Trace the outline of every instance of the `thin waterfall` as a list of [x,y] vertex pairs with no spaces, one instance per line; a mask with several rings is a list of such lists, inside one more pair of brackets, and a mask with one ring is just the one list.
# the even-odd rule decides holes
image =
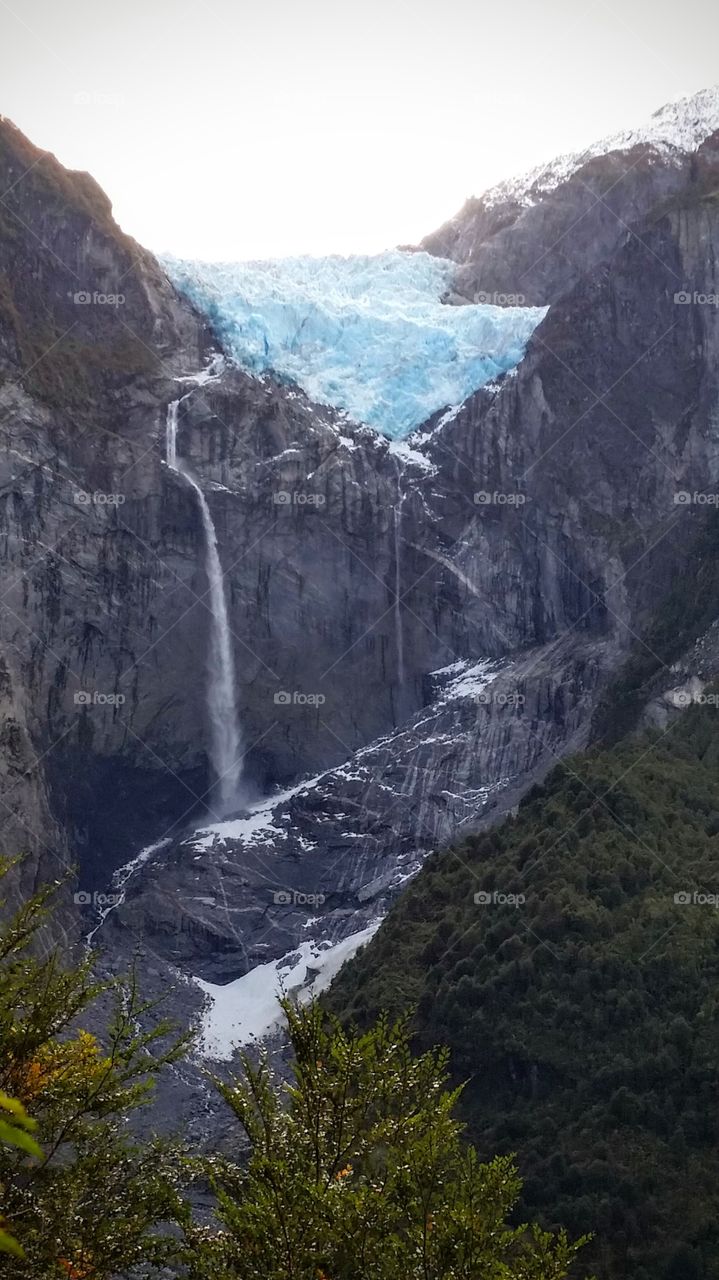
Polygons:
[[178,419],[178,415],[180,399],[171,402],[168,406],[166,420],[166,460],[167,464],[173,471],[177,471],[176,452],[176,446]]
[[210,643],[207,671],[207,702],[210,730],[210,744],[209,755],[214,779],[213,806],[219,817],[225,817],[241,804],[242,742],[239,727],[234,667],[228,613],[215,527],[206,498],[199,484],[177,455],[177,428],[180,399],[168,405],[166,424],[166,460],[168,466],[187,481],[195,492],[201,516],[205,545],[205,565],[209,588],[211,620]]
[[400,687],[404,685],[405,678],[404,661],[404,649],[401,607],[401,578],[402,574],[401,555],[401,535],[403,494],[401,486],[401,469],[398,462],[397,467],[397,501],[394,508],[394,544],[395,566],[395,601],[394,610],[398,680]]

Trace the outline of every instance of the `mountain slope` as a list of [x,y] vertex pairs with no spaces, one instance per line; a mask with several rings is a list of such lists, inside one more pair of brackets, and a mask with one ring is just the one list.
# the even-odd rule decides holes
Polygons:
[[637,224],[672,200],[696,180],[696,171],[719,126],[719,90],[715,87],[658,110],[646,126],[603,139],[579,154],[564,156],[468,200],[458,214],[421,242],[421,249],[459,263],[455,284],[456,293],[468,299],[542,305],[554,302],[588,272],[607,261],[627,237],[645,238]]
[[[373,925],[430,849],[505,813],[561,757],[587,743],[597,705],[671,578],[684,572],[704,521],[705,499],[719,490],[717,309],[695,299],[719,290],[719,152],[715,136],[685,162],[655,154],[644,200],[621,206],[625,230],[604,242],[602,261],[553,256],[550,224],[562,187],[540,199],[532,225],[508,221],[502,253],[512,270],[543,242],[558,292],[515,371],[438,413],[401,445],[313,403],[298,388],[224,364],[196,379],[217,341],[148,255],[123,237],[88,177],[66,172],[1,125],[4,199],[0,262],[10,302],[0,314],[0,527],[8,580],[0,616],[5,757],[0,786],[6,852],[29,849],[27,879],[46,878],[71,862],[80,867],[74,929],[87,935],[99,922],[86,894],[121,887],[122,901],[92,938],[116,968],[141,943],[148,991],[170,990],[182,1018],[200,991],[185,979],[226,984],[297,955],[313,959]],[[258,802],[225,825],[208,813],[206,674],[208,625],[202,527],[194,493],[165,462],[167,407],[178,400],[176,452],[201,485],[215,526],[225,586],[248,776]],[[676,713],[663,697],[673,678],[662,650],[656,695],[667,718]]]
[[[7,734],[24,723],[26,757],[19,752],[4,800],[39,787],[52,820],[30,795],[7,839],[14,853],[26,828],[80,869],[82,889],[101,888],[147,844],[173,834],[178,846],[159,860],[165,878],[158,896],[150,864],[133,879],[135,914],[123,913],[132,939],[138,926],[167,959],[179,952],[206,977],[238,978],[256,954],[236,926],[269,915],[276,957],[297,939],[264,895],[283,886],[306,892],[338,862],[343,868],[325,927],[354,933],[364,922],[341,896],[395,878],[394,827],[404,847],[423,847],[502,809],[561,755],[586,739],[594,707],[665,580],[682,564],[702,512],[697,505],[675,506],[676,489],[712,491],[719,481],[713,423],[719,385],[715,307],[674,305],[674,283],[716,292],[718,149],[710,138],[687,173],[659,157],[660,185],[681,189],[616,245],[605,264],[585,269],[538,326],[516,371],[431,419],[405,446],[396,447],[368,428],[349,425],[296,390],[230,367],[202,385],[176,378],[196,372],[209,353],[208,333],[149,256],[122,236],[89,178],[68,173],[2,124],[5,196],[0,261],[13,302],[0,317],[4,537],[11,575],[0,631],[12,692]],[[209,825],[202,806],[207,784],[204,664],[208,637],[201,527],[191,492],[164,464],[166,407],[183,392],[176,447],[202,483],[213,513],[225,579],[249,775],[263,804],[306,777],[329,776],[322,799],[314,787],[292,801],[306,844],[288,840],[281,820],[261,857],[241,839],[229,850],[237,896],[214,908],[216,869],[195,856],[188,826]],[[463,672],[490,660],[503,662],[502,701],[440,700],[434,674],[458,663]],[[94,353],[68,387],[56,371],[73,369],[74,336]],[[144,369],[113,359],[116,342],[143,352]],[[260,890],[253,879],[273,857],[282,874]],[[519,225],[509,236],[515,262],[526,245]],[[77,503],[77,494],[115,495],[122,501]],[[78,691],[105,699],[76,705]],[[522,695],[505,687],[514,670]]]
[[[278,804],[260,847],[238,831],[218,831],[215,850],[186,836],[141,871],[113,924],[138,922],[158,953],[209,980],[231,980],[301,944],[309,918],[316,943],[357,933],[386,906],[385,890],[402,880],[406,859],[450,838],[453,823],[469,826],[497,817],[562,754],[586,742],[594,706],[673,576],[682,573],[705,517],[702,503],[676,503],[676,493],[716,491],[717,467],[712,423],[718,385],[715,308],[675,304],[666,262],[689,283],[713,287],[706,263],[706,243],[719,243],[717,209],[697,178],[677,205],[618,248],[609,267],[587,274],[540,324],[515,375],[481,391],[413,437],[406,455],[361,432],[337,449],[320,520],[286,508],[279,523],[298,557],[319,563],[338,538],[356,537],[348,561],[376,565],[385,584],[388,569],[409,585],[398,609],[389,592],[384,605],[385,660],[402,690],[391,731],[369,737],[368,715],[379,708],[374,696],[364,699],[362,745],[340,725],[352,703],[332,695],[295,625],[287,631],[287,603],[275,593],[263,651],[273,665],[292,661],[296,674],[283,688],[328,691],[320,709],[287,705],[271,719],[299,737],[314,781]],[[293,449],[267,444],[259,431],[237,456],[219,442],[209,467],[206,419],[188,398],[184,447],[203,474],[227,487],[223,533],[232,563],[258,531],[274,487],[290,493],[317,464],[310,438],[291,437]],[[469,696],[439,707],[433,673],[455,662],[471,666],[490,659],[503,662],[503,676],[484,704]],[[265,732],[272,684],[260,669],[246,692],[253,735]],[[320,636],[334,644],[335,593],[330,586],[301,618],[321,618]],[[370,609],[348,637],[348,663],[340,689],[372,636]],[[281,890],[325,898],[321,910],[299,910],[272,897]],[[233,412],[219,379],[203,395],[227,423]],[[337,761],[321,778],[320,733],[337,736]],[[237,616],[238,633],[257,651],[255,619]],[[714,181],[718,156],[707,151],[700,182]],[[356,485],[373,486],[364,506],[354,507]],[[339,483],[354,496],[349,508],[337,506]],[[362,545],[362,512],[375,513]],[[223,866],[223,894],[218,893],[216,862]],[[377,888],[368,901],[358,897],[370,883]],[[404,679],[399,681],[400,640],[404,650]],[[394,519],[381,503],[388,493]]]
[[650,149],[672,160],[677,159],[680,153],[694,153],[708,137],[719,129],[719,86],[702,90],[695,94],[666,104],[657,110],[644,125],[619,132],[596,141],[583,151],[557,157],[548,163],[493,187],[485,194],[484,199],[489,206],[511,199],[528,206],[568,179],[592,158],[618,152],[632,152],[636,148]]
[[462,1106],[480,1151],[516,1151],[525,1182],[524,1209],[597,1236],[592,1262],[601,1278],[716,1277],[719,1273],[717,1120],[716,1116],[719,952],[717,848],[719,837],[719,695],[712,694],[667,729],[562,763],[503,826],[431,858],[365,951],[342,971],[329,996],[331,1007],[364,1023],[383,1009],[415,1007],[414,1026],[418,1042],[450,1044],[456,1076],[468,1080]]

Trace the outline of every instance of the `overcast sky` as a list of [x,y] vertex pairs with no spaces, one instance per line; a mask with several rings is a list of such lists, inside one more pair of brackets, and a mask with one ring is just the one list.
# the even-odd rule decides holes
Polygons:
[[704,0],[616,0],[585,5],[574,0],[270,0],[0,0],[0,111],[68,166],[89,170],[108,192],[122,227],[152,249],[205,258],[253,258],[301,253],[370,252],[419,239],[493,182],[642,119],[668,100],[718,81],[719,4]]

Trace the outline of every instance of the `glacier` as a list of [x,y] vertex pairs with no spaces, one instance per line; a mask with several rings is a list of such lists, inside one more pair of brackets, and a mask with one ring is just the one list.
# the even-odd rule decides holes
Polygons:
[[438,410],[461,403],[476,390],[520,363],[528,340],[548,308],[483,304],[447,305],[440,300],[451,288],[457,264],[419,251],[392,250],[378,255],[306,257],[242,262],[199,262],[163,255],[160,260],[176,288],[207,316],[228,357],[254,374],[270,373],[301,388],[314,402],[330,406],[396,440],[407,436]]

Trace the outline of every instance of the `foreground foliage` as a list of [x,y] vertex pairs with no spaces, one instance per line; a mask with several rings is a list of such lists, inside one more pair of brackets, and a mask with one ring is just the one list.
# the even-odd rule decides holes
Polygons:
[[[460,1138],[461,1127],[452,1115],[458,1091],[446,1091],[447,1053],[438,1050],[413,1058],[403,1023],[392,1027],[384,1019],[367,1034],[346,1034],[316,1006],[301,1011],[284,1002],[295,1058],[292,1084],[273,1081],[267,1065],[244,1058],[245,1077],[219,1089],[250,1141],[251,1153],[244,1163],[191,1157],[167,1143],[132,1140],[126,1119],[151,1091],[152,1077],[185,1052],[183,1042],[163,1047],[168,1027],[139,1031],[149,1007],[141,1002],[133,983],[115,988],[93,982],[90,960],[64,968],[55,950],[43,957],[38,944],[48,890],[5,921],[0,945],[0,1276],[23,1280],[112,1280],[147,1275],[168,1263],[172,1275],[208,1280],[451,1280],[562,1280],[579,1246],[540,1230],[507,1225],[520,1185],[510,1159],[481,1164]],[[219,1228],[195,1227],[180,1189],[197,1173],[211,1177],[218,1195]],[[81,1025],[89,1017],[104,1027],[102,1042]],[[115,995],[114,1014],[104,1006],[109,994]]]
[[[157,1046],[168,1030],[163,1024],[147,1035],[136,1028],[146,1009],[133,986],[116,988],[104,1046],[78,1024],[109,990],[92,980],[89,962],[63,968],[56,951],[44,957],[38,952],[38,930],[45,917],[45,892],[6,920],[0,939],[0,1089],[9,1096],[16,1131],[0,1143],[0,1211],[10,1253],[0,1252],[0,1276],[21,1280],[106,1280],[136,1263],[161,1262],[175,1252],[175,1245],[157,1226],[164,1221],[185,1219],[178,1189],[183,1173],[179,1153],[161,1141],[140,1145],[128,1137],[126,1117],[149,1093],[152,1076],[182,1051],[181,1044],[162,1050]],[[31,1116],[39,1148],[28,1143],[26,1112]],[[0,878],[7,870],[7,863],[0,865]]]
[[[7,1113],[13,1118],[3,1119],[0,1115],[0,1142],[19,1148],[32,1156],[42,1157],[41,1150],[31,1135],[37,1124],[28,1115],[20,1102],[0,1092],[0,1111]],[[0,1253],[10,1253],[17,1257],[25,1257],[22,1248],[11,1234],[0,1227]]]
[[383,1018],[366,1035],[346,1033],[316,1006],[299,1010],[284,1002],[294,1054],[293,1083],[276,1088],[266,1058],[257,1065],[244,1057],[244,1078],[220,1089],[252,1145],[245,1169],[217,1159],[211,1163],[223,1233],[198,1232],[194,1234],[191,1273],[198,1280],[486,1280],[560,1280],[582,1243],[570,1244],[562,1232],[556,1238],[536,1228],[511,1227],[507,1219],[519,1193],[519,1180],[509,1158],[480,1164],[472,1148],[461,1143],[461,1125],[452,1117],[458,1091],[447,1091],[447,1053],[434,1050],[414,1059],[403,1022],[392,1026]]
[[333,1009],[366,1024],[382,1010],[416,1009],[413,1025],[418,1044],[447,1043],[459,1078],[470,1078],[460,1106],[479,1151],[515,1152],[524,1182],[521,1211],[548,1224],[562,1222],[571,1231],[596,1233],[587,1255],[600,1276],[618,1280],[715,1280],[719,1275],[719,933],[717,862],[719,854],[719,708],[711,703],[690,709],[668,729],[562,763],[504,825],[430,860],[366,950],[343,970],[329,997]]

